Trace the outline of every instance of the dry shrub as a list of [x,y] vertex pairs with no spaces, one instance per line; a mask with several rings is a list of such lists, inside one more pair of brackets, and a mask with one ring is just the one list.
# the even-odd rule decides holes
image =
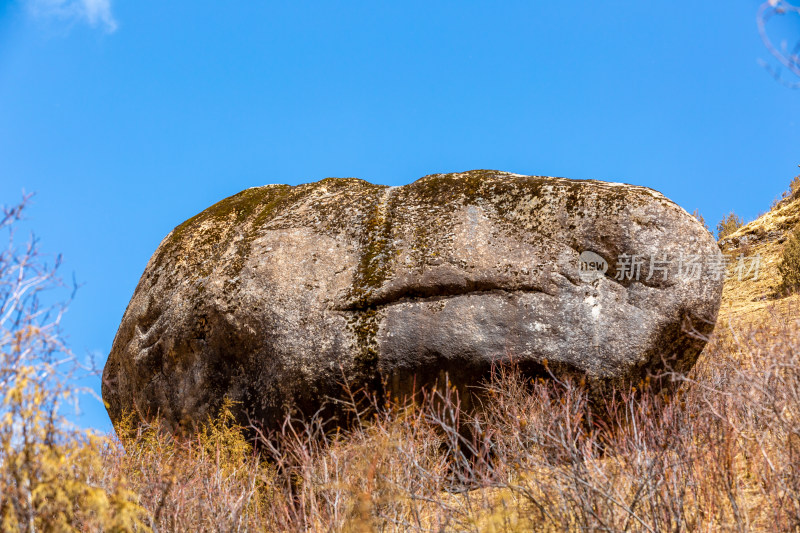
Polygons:
[[25,197],[19,205],[0,210],[0,229],[8,235],[8,244],[0,252],[0,527],[4,531],[99,531],[104,530],[125,531],[146,529],[146,510],[139,505],[137,494],[129,489],[123,477],[101,481],[105,464],[106,438],[71,428],[62,415],[62,406],[73,399],[73,390],[64,386],[68,378],[82,375],[82,369],[61,340],[60,321],[65,307],[61,304],[48,305],[41,303],[62,286],[57,274],[59,258],[50,263],[39,251],[35,237],[19,245],[15,239],[14,226],[21,219],[29,197]]
[[238,531],[259,530],[259,518],[269,513],[269,490],[275,470],[259,460],[231,413],[232,403],[226,402],[217,418],[200,427],[194,436],[183,438],[173,436],[158,419],[147,426],[132,428],[128,419],[118,426],[119,439],[112,442],[104,459],[106,465],[105,482],[112,483],[117,479],[125,479],[139,496],[142,504],[148,511],[147,524],[155,531]]
[[796,175],[791,181],[787,190],[783,191],[780,197],[776,197],[770,206],[770,210],[784,206],[797,199],[800,194],[800,175]]
[[[792,531],[800,525],[800,376],[798,324],[776,320],[758,327],[731,329],[723,340],[713,340],[691,374],[665,374],[673,386],[654,393],[647,380],[599,405],[591,401],[581,382],[551,379],[531,381],[513,366],[498,366],[480,390],[481,406],[471,416],[461,411],[455,390],[446,387],[423,395],[415,404],[390,403],[355,412],[353,428],[330,432],[317,416],[305,421],[288,418],[280,432],[258,433],[255,441],[247,441],[230,414],[230,406],[190,438],[174,437],[158,422],[137,429],[120,425],[120,439],[62,438],[50,444],[45,434],[35,439],[52,446],[56,457],[69,457],[68,465],[44,468],[4,458],[4,476],[16,464],[42,487],[56,479],[75,484],[75,492],[34,491],[41,499],[30,509],[41,529],[61,521],[86,530],[223,531],[523,531],[624,530]],[[19,414],[25,419],[36,418],[35,410]]]
[[782,195],[782,199],[793,199],[797,198],[800,193],[800,175],[796,175],[790,183],[788,190],[784,191]]
[[449,389],[431,394],[415,406],[391,406],[348,432],[324,435],[319,421],[298,425],[288,423],[280,434],[262,438],[279,473],[275,481],[271,527],[283,530],[479,531],[496,530],[542,531],[595,530],[663,531],[668,530],[792,530],[800,526],[800,367],[795,356],[800,346],[796,324],[776,323],[738,331],[727,344],[711,342],[700,366],[689,376],[678,374],[662,376],[675,382],[668,393],[651,391],[647,382],[616,395],[597,410],[580,383],[550,379],[531,382],[513,367],[498,367],[482,392],[482,407],[474,417],[460,412],[457,398]]
[[[800,349],[797,324],[777,321],[750,329],[733,328],[725,341],[711,341],[702,360],[690,375],[668,374],[660,378],[674,380],[672,387],[654,393],[647,380],[597,406],[579,381],[529,380],[513,366],[498,366],[481,390],[481,406],[473,416],[462,412],[454,390],[447,388],[429,393],[414,405],[389,404],[360,413],[354,428],[330,433],[318,417],[304,422],[288,418],[281,432],[258,435],[259,461],[249,452],[230,455],[237,468],[200,459],[201,440],[193,441],[194,452],[176,462],[173,437],[159,436],[172,444],[161,444],[133,466],[127,463],[136,452],[109,458],[126,464],[131,484],[152,514],[161,513],[161,530],[211,530],[202,513],[215,514],[214,523],[229,529],[279,531],[550,531],[595,530],[663,531],[671,530],[790,531],[800,526],[800,367],[795,355]],[[247,466],[240,481],[218,485],[204,497],[196,487],[226,478],[218,473]],[[245,521],[226,521],[225,514],[238,501],[248,501]],[[163,496],[165,482],[176,495],[188,491],[194,495],[183,500]]]
[[123,531],[146,530],[146,510],[140,506],[137,494],[129,489],[124,478],[103,479],[105,463],[106,439],[91,433],[66,429],[65,423],[55,413],[52,391],[45,390],[37,381],[32,368],[23,368],[11,389],[6,392],[3,404],[3,418],[0,422],[0,527],[3,531],[35,530],[56,531]]
[[720,240],[732,234],[744,225],[744,220],[732,211],[721,220],[718,223],[716,227],[717,231],[717,239]]
[[704,228],[705,229],[710,232],[710,230],[704,218],[697,208],[692,213],[692,215]]
[[322,421],[316,418],[306,423],[288,420],[280,433],[269,436],[261,435],[260,440],[269,458],[281,474],[274,487],[278,494],[272,510],[276,529],[297,531],[343,529],[372,531],[380,524],[390,524],[401,530],[411,527],[420,527],[424,505],[419,503],[438,499],[446,486],[448,457],[442,451],[442,436],[435,433],[425,417],[424,410],[411,407],[389,406],[385,409],[373,411],[369,421],[362,420],[354,430],[324,434]]
[[800,287],[800,228],[796,228],[788,237],[783,249],[781,261],[778,266],[778,270],[781,277],[780,291],[784,293],[789,293],[796,292]]

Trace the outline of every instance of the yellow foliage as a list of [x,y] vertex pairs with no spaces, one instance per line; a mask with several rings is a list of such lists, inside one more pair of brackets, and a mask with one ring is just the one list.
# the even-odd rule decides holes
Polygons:
[[88,432],[68,431],[57,414],[51,391],[35,379],[34,369],[28,367],[21,367],[11,388],[5,392],[3,403],[3,416],[0,422],[0,531],[147,531],[145,508],[140,505],[138,496],[128,488],[124,479],[117,479],[109,486],[102,486],[100,481],[103,477],[103,450],[109,445],[108,438]]

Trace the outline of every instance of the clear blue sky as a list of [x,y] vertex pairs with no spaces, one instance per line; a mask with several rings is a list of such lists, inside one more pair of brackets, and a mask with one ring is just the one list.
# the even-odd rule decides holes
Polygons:
[[[38,193],[26,224],[40,236],[44,251],[64,253],[66,274],[84,283],[64,323],[73,350],[80,355],[94,353],[103,364],[125,307],[148,260],[161,239],[176,225],[215,202],[248,187],[270,183],[298,184],[332,176],[353,176],[396,186],[430,173],[490,168],[522,173],[621,181],[656,188],[690,211],[697,207],[712,225],[730,209],[752,219],[786,187],[800,162],[800,92],[777,84],[756,61],[768,58],[756,32],[756,0],[689,2],[574,1],[235,2],[126,0],[0,0],[0,204],[14,204],[23,189]],[[83,424],[104,430],[111,427],[103,407],[93,400],[84,400]],[[800,21],[791,21],[782,31],[800,36]]]

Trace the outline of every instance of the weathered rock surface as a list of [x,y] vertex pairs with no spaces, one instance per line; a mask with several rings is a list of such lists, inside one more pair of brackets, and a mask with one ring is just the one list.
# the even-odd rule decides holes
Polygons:
[[[557,372],[578,372],[601,384],[642,377],[668,360],[680,368],[691,367],[704,345],[701,336],[711,332],[720,304],[722,280],[710,266],[722,256],[713,238],[694,218],[656,191],[639,186],[512,174],[495,171],[474,171],[459,174],[429,175],[403,187],[386,187],[355,179],[328,179],[300,186],[274,185],[249,189],[220,202],[175,228],[162,242],[148,264],[122,320],[104,371],[103,395],[114,423],[128,410],[145,417],[159,414],[176,427],[202,420],[215,413],[225,396],[240,403],[252,418],[274,426],[289,407],[312,413],[326,395],[339,395],[342,381],[399,394],[448,374],[457,385],[476,385],[495,361],[515,360],[532,372],[541,371],[543,362]],[[579,256],[587,250],[609,263],[605,274],[581,275]],[[624,255],[641,257],[641,273],[617,279]]]

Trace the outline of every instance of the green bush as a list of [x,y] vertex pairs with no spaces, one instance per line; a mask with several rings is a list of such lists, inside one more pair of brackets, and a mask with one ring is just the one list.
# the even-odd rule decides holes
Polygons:
[[800,289],[800,228],[796,228],[790,235],[785,243],[781,262],[778,267],[779,272],[781,276],[781,288],[784,293],[794,292]]

